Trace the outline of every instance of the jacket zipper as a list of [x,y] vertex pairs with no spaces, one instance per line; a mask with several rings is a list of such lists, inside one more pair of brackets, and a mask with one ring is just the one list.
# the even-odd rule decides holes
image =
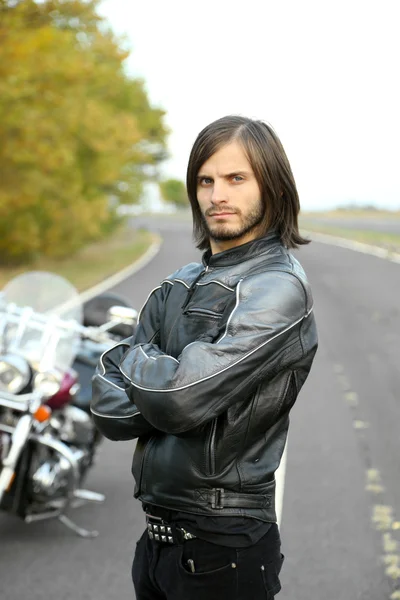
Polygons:
[[215,442],[217,426],[218,416],[212,421],[211,427],[208,445],[208,467],[210,475],[214,475],[216,470]]
[[155,438],[153,435],[148,441],[144,450],[141,467],[140,478],[140,482],[138,487],[139,491],[139,497],[142,492],[145,493],[146,489],[146,487],[144,484],[144,477],[145,463],[148,458],[148,457],[150,450],[150,446],[152,446],[154,442]]

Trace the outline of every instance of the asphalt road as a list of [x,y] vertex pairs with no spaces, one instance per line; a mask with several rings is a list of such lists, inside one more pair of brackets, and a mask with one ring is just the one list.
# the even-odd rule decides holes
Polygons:
[[[313,288],[320,341],[320,346],[312,373],[293,408],[289,438],[282,525],[282,549],[286,557],[281,576],[283,589],[278,598],[286,600],[388,600],[395,589],[395,576],[400,577],[400,375],[398,367],[400,340],[400,265],[371,256],[315,242],[295,253],[306,269]],[[130,464],[134,444],[105,442],[88,482],[92,489],[106,493],[106,503],[79,508],[73,515],[78,523],[100,530],[100,536],[94,540],[80,539],[57,522],[45,522],[29,525],[0,515],[0,600],[126,600],[134,598],[130,577],[130,568],[135,542],[143,528],[144,520],[140,505],[132,499],[133,485],[130,474]],[[200,257],[192,245],[189,224],[174,223],[169,220],[152,224],[163,232],[164,242],[159,253],[146,268],[119,285],[115,290],[130,298],[137,308],[142,305],[151,289],[176,268]]]

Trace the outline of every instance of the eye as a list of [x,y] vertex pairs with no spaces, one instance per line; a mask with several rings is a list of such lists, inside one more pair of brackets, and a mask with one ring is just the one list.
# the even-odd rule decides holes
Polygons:
[[204,186],[208,186],[208,185],[212,184],[212,179],[208,177],[200,177],[199,180],[199,184]]
[[232,178],[233,181],[236,182],[240,182],[244,180],[244,178],[242,176],[238,175],[234,175]]

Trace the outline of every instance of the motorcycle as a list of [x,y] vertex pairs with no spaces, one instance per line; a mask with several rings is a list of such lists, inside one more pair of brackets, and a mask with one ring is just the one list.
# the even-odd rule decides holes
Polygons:
[[67,280],[55,274],[44,272],[30,272],[17,277],[7,284],[0,296],[0,510],[16,515],[28,523],[46,519],[55,518],[82,537],[96,537],[98,533],[79,526],[66,514],[68,510],[89,502],[104,502],[104,495],[83,488],[84,481],[94,462],[101,438],[90,416],[91,379],[96,365],[102,353],[119,340],[132,334],[137,320],[137,312],[123,300],[112,294],[93,299],[83,306],[77,291]]

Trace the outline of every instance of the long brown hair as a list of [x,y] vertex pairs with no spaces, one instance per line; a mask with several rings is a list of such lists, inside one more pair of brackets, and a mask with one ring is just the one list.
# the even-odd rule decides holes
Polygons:
[[298,233],[298,216],[300,209],[300,204],[297,189],[289,162],[280,140],[270,125],[258,120],[253,120],[245,117],[232,115],[221,118],[206,126],[199,134],[192,148],[187,169],[187,190],[193,214],[193,231],[197,247],[202,250],[209,249],[209,237],[197,199],[197,176],[202,165],[221,147],[235,140],[241,144],[252,168],[261,191],[261,196],[264,207],[264,216],[261,226],[262,236],[273,228],[280,236],[282,244],[289,248],[294,248],[310,242]]

